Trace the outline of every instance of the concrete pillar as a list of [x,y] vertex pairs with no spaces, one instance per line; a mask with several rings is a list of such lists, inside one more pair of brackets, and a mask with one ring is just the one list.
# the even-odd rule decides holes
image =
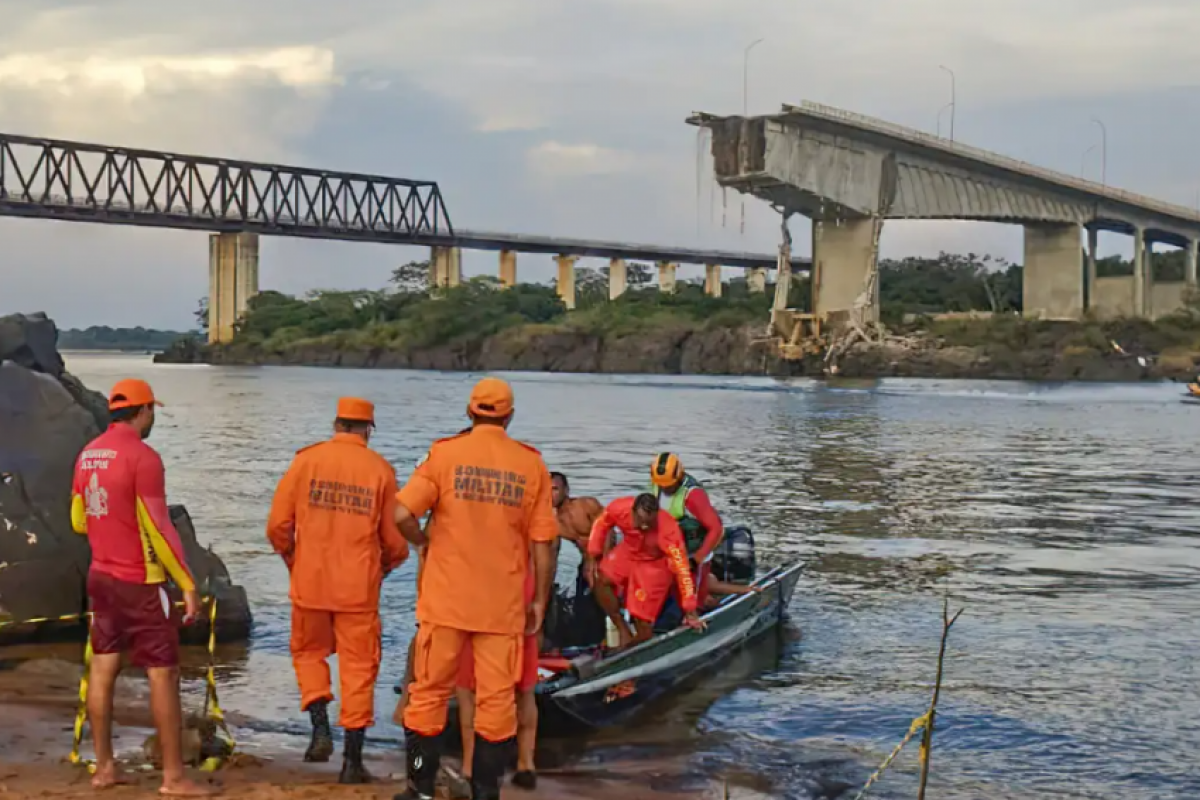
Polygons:
[[674,294],[676,290],[676,279],[677,265],[669,262],[658,262],[658,271],[659,289],[661,293],[668,294]]
[[209,269],[210,273],[210,291],[208,305],[210,343],[227,343],[233,339],[235,323],[245,314],[249,299],[259,292],[259,248],[258,235],[254,233],[222,233],[210,235]]
[[614,300],[626,292],[627,288],[627,264],[624,259],[614,258],[610,260],[608,281],[609,279],[609,300]]
[[446,288],[461,285],[461,248],[431,247],[431,254],[431,286],[438,288]]
[[746,273],[747,277],[748,292],[759,294],[765,293],[767,278],[767,269],[762,267],[750,268]]
[[707,296],[719,298],[722,294],[721,265],[717,264],[707,264],[705,267],[705,292]]
[[[849,312],[854,306],[855,302],[867,287],[868,279],[876,268],[874,243],[875,221],[870,218],[813,222],[813,256],[812,289],[814,314],[821,320],[828,320],[830,313]],[[875,297],[862,322],[878,322],[878,281],[875,281]]]
[[1198,254],[1200,254],[1200,240],[1196,239],[1189,239],[1186,250],[1185,263],[1185,286],[1189,288],[1195,289],[1197,285],[1197,272]]
[[1087,231],[1086,272],[1085,301],[1086,310],[1093,311],[1098,308],[1096,298],[1097,276],[1097,266],[1098,232],[1096,228],[1088,226]]
[[1146,316],[1146,303],[1147,269],[1146,260],[1147,246],[1144,229],[1139,226],[1135,228],[1133,254],[1134,273],[1133,278],[1133,313],[1135,318],[1142,318]]
[[517,283],[517,255],[516,251],[508,250],[501,250],[499,256],[499,278],[502,285],[506,288],[510,288]]
[[1083,309],[1082,251],[1080,225],[1072,223],[1040,223],[1025,225],[1025,236],[1023,280],[1023,313],[1025,317],[1045,319],[1076,320],[1081,317]]
[[554,257],[558,267],[557,284],[557,293],[564,303],[567,309],[574,309],[576,305],[575,280],[575,264],[579,257],[572,255],[561,255]]

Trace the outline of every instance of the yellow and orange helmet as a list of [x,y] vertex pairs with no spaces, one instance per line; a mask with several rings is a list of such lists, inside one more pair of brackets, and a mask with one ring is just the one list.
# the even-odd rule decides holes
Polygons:
[[653,460],[650,471],[652,484],[661,488],[669,488],[675,485],[684,478],[684,469],[681,461],[678,456],[672,453],[660,453]]

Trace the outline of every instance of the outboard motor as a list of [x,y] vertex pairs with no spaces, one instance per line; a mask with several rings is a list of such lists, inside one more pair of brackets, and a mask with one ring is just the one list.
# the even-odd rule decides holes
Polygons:
[[747,585],[753,582],[756,576],[756,552],[752,533],[748,527],[739,525],[726,528],[722,542],[713,553],[711,570],[714,576],[721,581]]

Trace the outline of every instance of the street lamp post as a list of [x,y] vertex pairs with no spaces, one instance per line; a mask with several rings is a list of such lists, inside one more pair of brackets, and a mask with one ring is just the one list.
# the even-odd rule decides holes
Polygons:
[[1088,155],[1095,150],[1097,145],[1093,144],[1084,151],[1081,158],[1081,163],[1080,176],[1082,180],[1085,176],[1085,169]]
[[952,103],[948,103],[939,110],[937,117],[937,137],[941,139],[941,129],[942,117],[946,110],[951,109],[953,104]]
[[764,41],[762,37],[748,44],[744,51],[743,78],[743,116],[748,116],[748,65],[750,52],[756,46]]
[[939,68],[944,71],[950,76],[951,86],[951,100],[949,106],[951,110],[950,121],[950,139],[952,143],[956,137],[954,133],[955,127],[956,103],[956,77],[954,71],[943,65],[939,65]]
[[[750,53],[753,48],[764,41],[763,38],[759,38],[747,45],[744,50],[743,71],[743,117],[748,116],[748,66]],[[745,223],[745,199],[743,195],[740,201],[740,234],[744,235]]]
[[1107,186],[1106,172],[1107,166],[1107,133],[1105,124],[1099,118],[1093,118],[1092,122],[1100,127],[1102,138],[1101,144],[1102,156],[1102,172],[1101,170],[1102,186]]

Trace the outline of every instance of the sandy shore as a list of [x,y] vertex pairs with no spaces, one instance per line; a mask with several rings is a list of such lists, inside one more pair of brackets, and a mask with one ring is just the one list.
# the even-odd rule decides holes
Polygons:
[[[86,769],[67,764],[81,667],[71,661],[38,659],[0,671],[0,800],[94,795]],[[306,765],[301,761],[302,741],[280,745],[248,748],[254,757],[241,759],[214,774],[196,773],[222,786],[225,796],[269,800],[289,798],[389,798],[401,788],[396,778],[403,770],[399,749],[370,751],[367,768],[380,779],[368,787],[339,787],[335,781],[340,764]],[[695,777],[683,757],[589,763],[541,773],[535,793],[506,787],[504,797],[534,800],[600,800],[617,796],[625,800],[672,800],[676,798],[717,798],[726,796],[724,786]],[[145,681],[135,676],[120,679],[115,746],[120,757],[140,761],[142,745],[150,730]],[[155,794],[159,778],[153,771],[133,771],[133,785],[105,791],[102,795],[116,799]],[[764,796],[731,788],[728,797],[748,798]]]

